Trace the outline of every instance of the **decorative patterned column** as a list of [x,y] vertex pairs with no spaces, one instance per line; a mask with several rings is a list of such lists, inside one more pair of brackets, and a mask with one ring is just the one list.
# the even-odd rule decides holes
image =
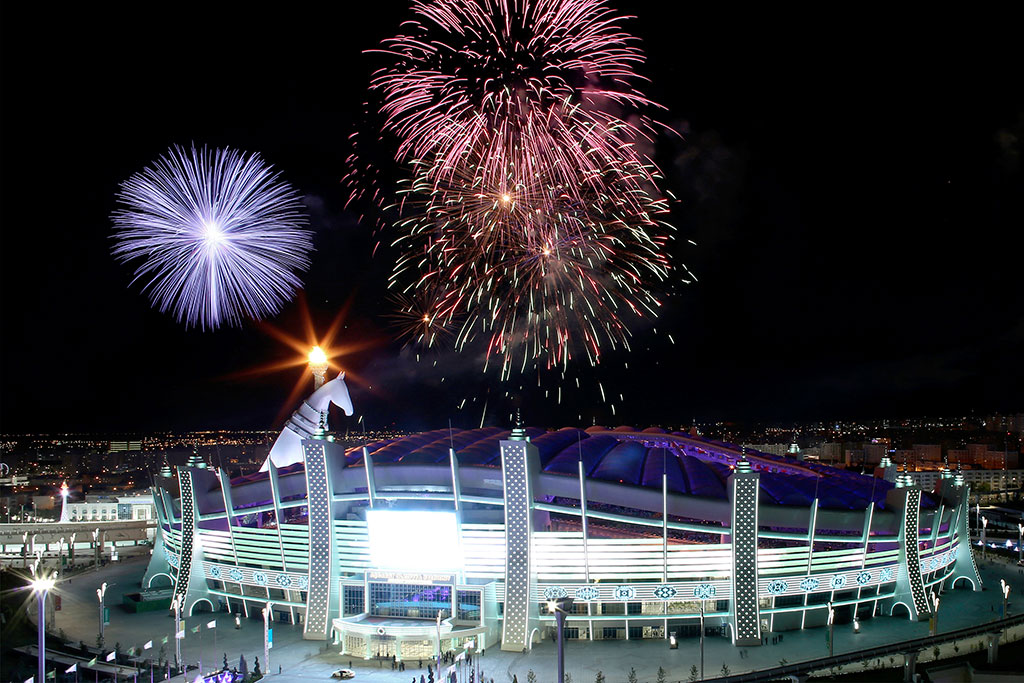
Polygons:
[[206,600],[215,605],[210,598],[205,577],[202,570],[202,551],[197,528],[198,508],[193,477],[195,472],[194,468],[186,467],[177,467],[181,496],[181,543],[178,572],[173,595],[183,606],[182,616],[189,616],[195,603],[200,600]]
[[891,509],[902,509],[899,539],[899,562],[896,579],[895,594],[890,603],[889,614],[897,604],[904,604],[909,611],[911,621],[917,621],[930,615],[930,607],[923,583],[920,562],[920,540],[919,536],[921,492],[920,488],[904,486],[890,490],[887,496],[887,506]]
[[759,473],[752,470],[749,463],[744,456],[737,464],[734,472],[729,480],[732,516],[731,527],[732,568],[731,573],[732,595],[733,645],[738,646],[757,646],[761,644],[760,618],[759,613],[757,556],[758,532]]
[[333,551],[331,488],[329,481],[325,441],[304,439],[302,443],[306,474],[309,535],[309,571],[307,599],[303,638],[310,640],[326,640],[328,636],[330,595]]
[[530,462],[539,458],[537,448],[527,441],[524,433],[516,428],[509,439],[500,442],[504,496],[506,557],[504,610],[503,615],[501,649],[507,651],[520,651],[530,648],[530,635],[537,618],[537,606],[531,599],[531,562],[532,509],[533,493],[531,483],[532,474]]

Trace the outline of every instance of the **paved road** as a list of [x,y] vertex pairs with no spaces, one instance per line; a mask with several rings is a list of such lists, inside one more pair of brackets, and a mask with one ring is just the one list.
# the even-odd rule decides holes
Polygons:
[[[106,603],[112,607],[111,623],[105,631],[108,647],[120,641],[123,651],[153,639],[158,650],[161,637],[172,636],[167,647],[173,658],[173,619],[164,612],[131,614],[119,610],[122,593],[137,591],[148,558],[140,558],[67,580],[59,586],[63,599],[63,610],[57,614],[56,628],[65,630],[69,638],[95,645],[98,626],[98,606],[94,590],[105,580],[109,585]],[[601,669],[609,683],[624,683],[631,666],[636,669],[639,682],[654,682],[659,665],[666,669],[669,681],[687,680],[692,665],[699,663],[698,639],[683,639],[678,650],[669,650],[666,640],[569,642],[566,647],[566,668],[575,683],[590,683]],[[407,683],[427,671],[407,661],[407,672],[393,672],[389,666],[339,656],[336,646],[302,640],[300,626],[275,624],[275,647],[271,652],[271,682],[327,681],[332,670],[352,664],[357,681]],[[203,628],[201,637],[189,632],[183,646],[183,658],[195,664],[201,657],[205,670],[220,665],[225,654],[233,666],[244,653],[251,669],[256,656],[263,662],[263,618],[242,620],[242,629],[235,630],[233,615],[204,613],[188,621],[188,628],[216,619],[216,645],[213,630]],[[824,629],[784,632],[783,643],[747,649],[745,658],[724,639],[707,638],[705,649],[705,674],[719,674],[724,663],[732,673],[776,666],[782,658],[792,662],[823,656],[826,652]],[[1024,603],[1024,574],[1010,564],[989,561],[980,566],[988,590],[978,593],[962,590],[945,593],[941,602],[939,630],[954,630],[998,617],[1000,576],[1010,581],[1018,604]],[[538,683],[553,683],[556,649],[548,640],[526,655],[489,649],[480,662],[488,681],[492,678],[498,683],[510,683],[514,673],[519,683],[526,683],[528,670],[536,671]],[[850,625],[836,627],[836,653],[928,635],[928,624],[881,617],[862,622],[861,633],[854,634]]]

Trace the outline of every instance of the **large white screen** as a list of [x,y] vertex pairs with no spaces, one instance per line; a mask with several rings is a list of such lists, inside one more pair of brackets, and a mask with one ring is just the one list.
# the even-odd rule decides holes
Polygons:
[[366,514],[369,534],[371,561],[372,568],[421,571],[455,570],[461,568],[462,564],[455,512],[421,511],[368,510]]

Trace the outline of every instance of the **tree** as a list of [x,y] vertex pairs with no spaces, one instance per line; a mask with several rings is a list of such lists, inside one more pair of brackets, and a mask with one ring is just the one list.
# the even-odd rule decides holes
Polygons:
[[667,674],[663,667],[659,666],[659,670],[658,668],[656,683],[666,683],[666,676]]
[[692,664],[689,675],[689,679],[690,683],[696,683],[699,677],[699,673],[696,664]]
[[563,683],[572,683],[572,678],[571,673],[567,672],[564,675],[564,679]]
[[598,671],[595,678],[595,683],[605,683],[605,677],[602,671]]
[[254,658],[253,678],[262,676],[260,669],[260,665],[259,661],[258,656]]
[[527,679],[528,683],[537,683],[537,680],[536,675],[532,669],[528,670],[527,677]]
[[728,666],[724,663],[723,663],[721,671],[722,676],[727,676],[730,674],[730,670]]
[[638,683],[637,676],[635,670],[632,666],[627,678],[628,683]]
[[228,664],[226,656],[226,651],[223,656],[223,669],[221,669],[225,671],[228,670]]

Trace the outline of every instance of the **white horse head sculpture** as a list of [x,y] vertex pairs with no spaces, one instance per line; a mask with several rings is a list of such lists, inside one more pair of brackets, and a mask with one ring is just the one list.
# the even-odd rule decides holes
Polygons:
[[345,380],[345,372],[341,372],[335,379],[327,382],[314,392],[304,403],[317,412],[321,412],[327,409],[329,404],[332,403],[340,408],[350,417],[353,413],[353,408]]
[[354,411],[345,380],[345,373],[341,372],[335,379],[327,382],[306,399],[287,421],[280,435],[276,441],[260,471],[267,471],[271,462],[279,468],[304,460],[301,445],[301,441],[312,437],[320,426],[322,419],[325,430],[328,409],[331,402],[343,410],[346,415],[351,416]]

